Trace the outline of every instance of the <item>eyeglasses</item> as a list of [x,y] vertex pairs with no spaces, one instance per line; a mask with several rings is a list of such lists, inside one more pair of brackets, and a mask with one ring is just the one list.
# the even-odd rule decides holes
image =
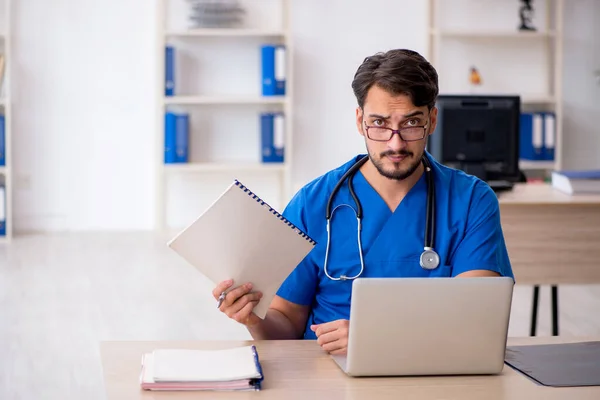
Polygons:
[[385,142],[390,140],[396,132],[402,140],[408,142],[421,140],[425,138],[427,126],[409,127],[402,128],[395,130],[387,127],[369,126],[365,123],[366,133],[368,138],[375,141]]

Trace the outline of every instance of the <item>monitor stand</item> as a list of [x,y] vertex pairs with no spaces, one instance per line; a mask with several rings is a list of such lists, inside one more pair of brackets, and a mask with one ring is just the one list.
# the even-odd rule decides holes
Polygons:
[[466,173],[477,177],[486,182],[495,192],[499,192],[503,191],[512,190],[514,186],[513,182],[506,180],[489,180],[483,164],[475,163],[463,163],[460,168]]
[[509,181],[501,180],[497,180],[493,181],[487,181],[487,182],[494,191],[495,192],[500,192],[505,191],[512,190],[514,186],[514,183]]

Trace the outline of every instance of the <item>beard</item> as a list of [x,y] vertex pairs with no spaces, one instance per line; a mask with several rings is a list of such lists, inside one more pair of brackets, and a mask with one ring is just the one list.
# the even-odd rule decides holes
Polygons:
[[[400,181],[405,179],[412,175],[418,168],[421,161],[422,155],[419,157],[414,157],[414,153],[404,150],[396,152],[392,151],[388,151],[381,153],[377,159],[369,152],[369,157],[371,161],[381,175],[389,179]],[[390,170],[386,170],[383,160],[388,155],[394,156],[398,155],[407,157],[402,161],[411,161],[407,168],[400,168],[400,163],[393,163],[394,169]]]

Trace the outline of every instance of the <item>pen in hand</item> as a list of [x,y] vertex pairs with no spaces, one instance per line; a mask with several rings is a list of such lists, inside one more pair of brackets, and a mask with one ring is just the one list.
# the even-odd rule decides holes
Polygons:
[[224,290],[220,295],[218,299],[217,305],[217,309],[221,307],[222,304],[225,299],[226,295],[226,293]]

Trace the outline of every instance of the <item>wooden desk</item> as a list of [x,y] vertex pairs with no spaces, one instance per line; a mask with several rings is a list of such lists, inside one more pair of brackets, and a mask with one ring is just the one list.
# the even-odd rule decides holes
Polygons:
[[[108,400],[161,399],[266,399],[288,400],[299,399],[370,399],[459,399],[463,400],[478,399],[498,400],[541,399],[547,400],[562,399],[577,400],[581,399],[600,400],[600,387],[551,388],[539,385],[505,364],[503,372],[499,375],[485,376],[409,377],[385,378],[352,378],[345,375],[328,355],[323,352],[315,341],[262,341],[253,342],[257,347],[265,376],[262,392],[158,392],[140,390],[139,381],[142,354],[158,348],[192,348],[205,349],[224,348],[249,344],[250,342],[223,342],[102,342],[101,353],[104,371],[104,377]],[[592,340],[600,340],[600,338],[590,338],[568,339],[555,337],[510,339],[508,345],[534,344]]]
[[508,250],[517,284],[579,284],[600,283],[600,195],[579,195],[571,196],[555,190],[548,184],[530,184],[517,184],[512,191],[499,194],[502,224]]

